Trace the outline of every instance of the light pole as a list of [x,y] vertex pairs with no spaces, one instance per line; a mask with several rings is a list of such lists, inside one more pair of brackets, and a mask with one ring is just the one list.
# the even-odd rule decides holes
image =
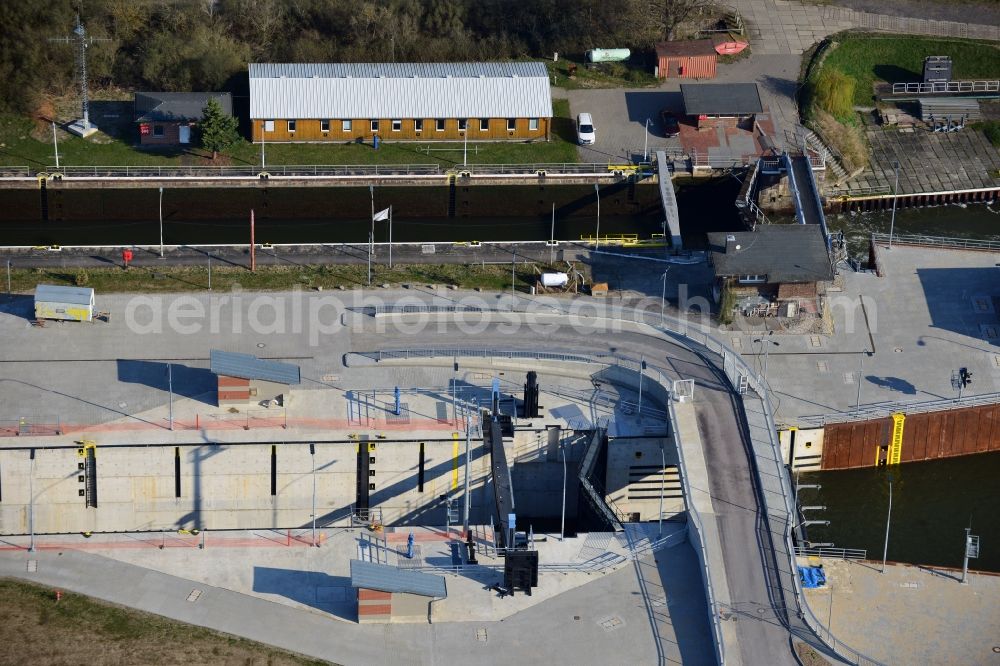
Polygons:
[[11,260],[8,259],[6,263],[7,269],[7,292],[9,298],[12,295],[11,278]]
[[640,365],[638,398],[637,417],[641,422],[642,395],[644,371],[646,367],[646,363],[641,355],[640,357]]
[[762,337],[754,340],[755,343],[762,343],[764,345],[764,355],[763,378],[766,386],[767,384],[768,354],[771,345],[780,346],[780,343],[771,339],[774,331],[769,331],[766,337],[762,336]]
[[515,278],[516,256],[516,245],[512,245],[512,254],[511,283],[511,311],[514,312],[516,304],[515,287]]
[[857,388],[856,411],[860,411],[861,391],[863,371],[863,364],[865,356],[870,354],[874,355],[874,352],[870,352],[867,350],[863,350],[860,355],[859,373],[858,377]]
[[665,452],[661,440],[661,486],[659,503],[658,526],[658,536],[662,537],[663,505],[663,498],[665,490],[665,473],[666,469],[665,460]]
[[168,377],[169,403],[169,429],[172,431],[174,428],[173,414],[172,399],[172,364],[168,363],[167,371]]
[[471,502],[470,498],[469,481],[470,445],[471,415],[466,414],[466,428],[464,484],[463,521],[463,531],[468,538],[470,527],[470,506]]
[[667,275],[671,267],[668,267],[664,272],[662,276],[662,280],[663,284],[662,286],[661,301],[661,326],[663,326],[665,322],[665,304],[666,282]]
[[645,122],[644,129],[644,161],[648,161],[648,127],[650,120],[648,117]]
[[60,162],[58,150],[58,142],[55,122],[53,120],[52,125],[52,131],[53,135],[56,169],[60,169]]
[[370,218],[371,224],[371,228],[369,237],[368,260],[368,286],[370,287],[372,283],[372,260],[374,236],[374,219],[375,215],[374,206],[374,191],[373,184],[369,186],[371,202],[371,214]]
[[311,516],[312,520],[312,545],[318,547],[318,544],[316,538],[316,476],[315,453],[315,444],[310,442],[309,446],[312,468],[312,512]]
[[884,545],[883,558],[881,573],[884,574],[886,566],[887,554],[887,550],[891,518],[892,498],[892,475],[890,472],[888,476],[889,492],[889,500],[886,524],[886,529]]
[[208,253],[208,290],[212,292],[212,258],[210,253]]
[[161,186],[159,189],[159,215],[160,249],[160,257],[163,258],[164,256],[163,223],[162,205],[163,197],[163,189]]
[[895,183],[893,193],[893,204],[891,218],[889,240],[888,245],[888,249],[892,249],[892,242],[894,230],[894,223],[897,205],[899,172],[900,165],[898,161],[894,161],[895,179]]
[[567,482],[567,466],[565,448],[565,443],[561,441],[559,449],[562,457],[564,476],[563,483],[562,506],[560,540],[564,542],[565,536],[565,522],[566,504]]
[[596,182],[594,186],[597,203],[597,222],[596,227],[595,246],[595,250],[599,249],[600,237],[599,233],[600,229],[600,203],[599,186]]
[[33,492],[33,484],[35,453],[35,449],[31,448],[29,452],[30,459],[29,482],[29,529],[30,533],[29,552],[35,552],[34,531],[33,506],[34,495]]

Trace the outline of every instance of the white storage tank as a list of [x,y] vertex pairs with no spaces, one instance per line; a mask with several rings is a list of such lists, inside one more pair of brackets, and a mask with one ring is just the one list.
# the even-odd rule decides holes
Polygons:
[[593,63],[606,62],[618,62],[628,60],[631,55],[630,48],[606,49],[596,48],[587,51],[586,56],[588,61]]
[[95,301],[93,288],[63,286],[39,284],[36,288],[34,303],[35,319],[47,319],[81,321],[91,322],[93,320]]
[[560,287],[565,286],[569,283],[569,278],[568,274],[560,272],[555,272],[551,273],[543,273],[539,279],[543,287]]

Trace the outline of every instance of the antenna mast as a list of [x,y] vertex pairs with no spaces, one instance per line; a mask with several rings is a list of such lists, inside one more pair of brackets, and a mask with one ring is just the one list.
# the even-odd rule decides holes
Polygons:
[[76,25],[71,36],[51,38],[50,41],[70,44],[75,42],[78,47],[76,55],[76,65],[78,73],[81,98],[82,118],[70,124],[67,129],[71,132],[84,138],[97,131],[89,122],[89,102],[86,60],[86,49],[96,41],[110,41],[109,39],[88,37],[78,13]]

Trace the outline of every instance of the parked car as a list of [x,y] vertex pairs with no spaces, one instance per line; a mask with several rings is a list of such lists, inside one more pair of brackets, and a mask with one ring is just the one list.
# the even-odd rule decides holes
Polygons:
[[596,136],[591,114],[587,113],[580,113],[577,118],[577,137],[579,145],[591,145],[595,143]]
[[664,109],[660,113],[661,124],[663,128],[664,136],[670,138],[678,136],[680,132],[679,121],[676,115],[671,111]]

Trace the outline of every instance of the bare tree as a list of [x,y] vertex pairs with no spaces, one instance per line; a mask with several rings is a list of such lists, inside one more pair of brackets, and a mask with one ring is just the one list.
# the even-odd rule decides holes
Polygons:
[[708,0],[656,0],[654,4],[658,10],[661,27],[661,33],[664,39],[669,40],[674,38],[677,27],[689,18],[698,9],[706,5]]

